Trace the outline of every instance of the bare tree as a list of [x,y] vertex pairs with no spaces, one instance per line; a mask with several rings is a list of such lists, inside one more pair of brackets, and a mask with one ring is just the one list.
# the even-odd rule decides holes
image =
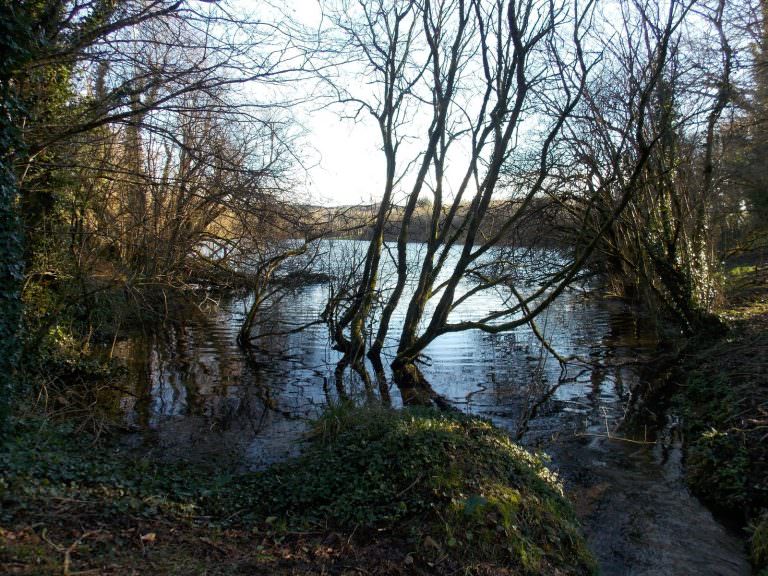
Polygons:
[[[592,2],[555,4],[534,0],[493,1],[451,1],[344,5],[336,22],[360,63],[373,78],[373,94],[354,95],[337,87],[339,100],[371,114],[379,124],[387,163],[386,184],[363,272],[334,329],[334,337],[344,353],[340,368],[350,365],[366,379],[363,361],[366,351],[378,373],[382,370],[381,353],[395,307],[406,306],[405,318],[391,367],[406,402],[427,402],[435,397],[415,362],[426,346],[444,333],[473,329],[496,333],[529,323],[580,276],[601,238],[629,204],[657,139],[646,137],[644,117],[630,114],[617,145],[621,150],[629,145],[628,134],[638,135],[635,155],[605,169],[602,181],[591,177],[575,157],[569,137],[589,89],[589,75],[606,57],[589,36],[596,15]],[[610,191],[612,201],[601,224],[583,237],[530,291],[517,286],[521,253],[497,248],[541,212],[543,197],[562,207],[572,205],[574,197],[589,205]],[[636,65],[641,73],[633,90],[633,111],[650,103],[669,57],[669,45],[690,5],[671,1],[667,13],[647,17],[657,33],[649,46],[651,58]],[[385,222],[397,209],[399,228],[394,259],[397,272],[395,283],[385,287],[378,284]],[[431,213],[426,246],[415,263],[407,248],[414,211],[423,195],[430,197]],[[507,306],[473,319],[453,320],[468,299],[489,290],[506,292]],[[378,323],[369,321],[374,298],[384,298]],[[367,347],[365,327],[375,324],[371,345]],[[402,303],[406,284],[412,281],[412,291]],[[407,150],[415,153],[402,159]]]
[[13,158],[20,183],[22,215],[28,240],[25,267],[28,287],[53,278],[59,300],[36,331],[42,336],[62,312],[87,302],[95,292],[119,285],[132,289],[182,287],[213,280],[257,287],[273,274],[269,263],[278,255],[281,262],[296,251],[284,241],[305,235],[306,211],[291,205],[298,199],[289,193],[293,167],[300,162],[294,142],[296,132],[287,109],[296,102],[281,88],[304,74],[307,55],[293,48],[290,34],[275,21],[262,21],[237,14],[234,8],[225,4],[163,0],[126,2],[55,2],[19,6],[27,18],[37,21],[45,40],[17,72],[8,86],[25,108],[24,122],[19,119],[20,153]]
[[[613,283],[616,292],[655,306],[659,304],[678,319],[683,329],[693,332],[718,324],[711,313],[718,287],[718,225],[715,213],[723,173],[717,169],[721,155],[720,122],[724,111],[732,100],[733,54],[724,23],[725,2],[699,3],[692,7],[688,25],[670,41],[668,60],[649,99],[632,98],[633,88],[643,82],[643,64],[652,60],[663,33],[656,25],[658,7],[642,3],[633,12],[628,4],[622,17],[621,42],[606,47],[613,68],[604,70],[601,86],[589,103],[594,117],[599,117],[604,130],[594,132],[590,141],[574,131],[573,145],[594,164],[592,172],[603,181],[607,173],[620,175],[624,169],[619,163],[631,162],[641,153],[642,141],[656,143],[626,210],[602,238],[596,260]],[[600,225],[616,194],[606,187],[606,194],[584,214],[591,214],[592,225],[578,227],[579,231]],[[628,117],[644,118],[642,131],[624,129]],[[628,146],[618,150],[610,133],[620,134]]]

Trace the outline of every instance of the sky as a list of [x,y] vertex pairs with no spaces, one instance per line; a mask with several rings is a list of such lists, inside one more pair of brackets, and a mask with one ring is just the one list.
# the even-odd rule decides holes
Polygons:
[[371,203],[381,196],[384,180],[385,165],[378,131],[369,118],[356,122],[341,118],[339,114],[330,109],[308,110],[300,121],[307,131],[303,138],[307,152],[306,173],[300,191],[309,195],[312,202],[332,206]]
[[[310,101],[288,112],[300,128],[301,136],[296,139],[296,152],[302,163],[293,176],[297,192],[311,203],[332,206],[366,204],[377,201],[383,193],[385,160],[381,147],[381,136],[373,118],[363,111],[355,121],[344,117],[344,109],[330,104],[327,93],[324,101],[312,92],[317,81],[307,81],[306,85],[295,85],[291,88],[299,98],[311,94]],[[329,19],[322,14],[320,1],[329,6],[334,0],[230,0],[241,11],[254,15],[263,22],[276,22],[285,17],[310,29],[317,30],[330,25]],[[458,142],[453,145],[446,174],[447,186],[456,186],[463,177],[469,150],[465,143]],[[361,66],[360,72],[348,71],[344,79],[339,82],[344,88],[368,98],[376,88],[365,75]],[[533,117],[529,117],[521,125],[517,136],[524,145],[529,142],[535,146],[536,137],[545,133],[547,128]],[[408,139],[401,149],[401,167],[421,151],[419,143],[414,139]],[[607,17],[605,22],[621,21],[617,9],[617,4],[609,0],[601,7]],[[421,115],[404,125],[412,136],[419,132],[423,140],[426,126],[419,126]],[[470,112],[472,100],[465,100],[465,108]],[[616,18],[611,19],[611,13],[616,13]],[[429,112],[424,121],[429,122]],[[407,178],[403,184],[407,187]]]
[[[374,203],[382,197],[385,183],[385,160],[380,132],[375,120],[368,112],[360,112],[353,121],[350,117],[356,109],[317,99],[297,108],[294,119],[304,128],[304,135],[299,139],[300,147],[299,154],[304,160],[297,191],[308,198],[309,203],[336,206]],[[399,136],[405,136],[398,151],[398,173],[404,170],[409,163],[420,155],[425,144],[431,112],[428,104],[411,113],[398,131]],[[331,25],[328,17],[322,14],[318,0],[285,0],[277,10],[293,20],[314,30]],[[464,177],[470,152],[467,139],[460,139],[452,145],[448,158],[444,185],[448,198]],[[337,81],[344,89],[369,101],[373,93],[381,89],[381,85],[375,85],[361,64],[359,72],[352,65],[345,68],[343,78]],[[414,169],[409,171],[395,191],[394,202],[404,202],[406,192],[415,179]],[[414,111],[412,99],[409,110]]]
[[[362,113],[356,120],[343,117],[344,109],[337,105],[328,106],[329,101],[316,99],[308,102],[291,111],[293,121],[297,123],[302,134],[297,141],[297,153],[303,162],[296,172],[297,192],[313,203],[331,206],[338,206],[370,203],[381,197],[384,184],[385,161],[381,148],[381,136],[373,118]],[[312,29],[317,29],[323,17],[318,0],[286,0],[272,6],[275,18],[286,16]],[[266,4],[250,0],[235,0],[234,4],[246,10],[258,4],[262,10]],[[313,89],[315,82],[309,81],[305,87],[297,86],[295,95],[300,98]],[[361,75],[355,81],[364,86],[365,78]],[[261,18],[269,17],[265,11]]]
[[[306,102],[290,111],[292,118],[301,128],[302,135],[297,139],[297,153],[302,165],[295,173],[296,190],[303,201],[318,205],[335,206],[369,204],[381,199],[385,182],[385,158],[382,150],[381,135],[375,120],[367,111],[360,112],[354,120],[349,117],[356,109],[335,104],[329,94],[322,91],[315,97],[313,91],[318,84],[317,79],[291,86],[292,98],[302,99],[312,92],[312,97]],[[398,172],[404,170],[410,161],[418,157],[423,149],[431,116],[429,105],[424,105],[414,112],[414,101],[410,100],[411,114],[398,131],[401,136],[405,135],[398,152]],[[318,0],[285,0],[279,5],[271,5],[273,13],[260,12],[261,20],[287,18],[314,31],[331,26],[329,18],[323,15]],[[470,154],[468,142],[461,139],[452,145],[446,168],[445,190],[449,198],[453,189],[463,180]],[[346,91],[370,101],[373,93],[382,87],[373,83],[362,65],[358,71],[354,65],[347,65],[336,82]],[[395,190],[394,202],[403,202],[406,191],[415,179],[413,170],[402,180],[400,188]],[[234,0],[241,9],[255,5],[251,0]]]

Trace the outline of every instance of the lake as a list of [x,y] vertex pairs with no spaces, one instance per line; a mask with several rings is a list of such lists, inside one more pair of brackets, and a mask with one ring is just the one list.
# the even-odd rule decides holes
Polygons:
[[[588,538],[605,574],[659,575],[750,574],[741,541],[717,523],[707,509],[688,493],[681,475],[681,441],[671,416],[664,427],[627,438],[619,426],[648,378],[662,377],[653,368],[657,344],[653,327],[640,319],[629,304],[602,294],[598,286],[580,285],[562,294],[536,322],[559,355],[580,357],[564,368],[541,345],[528,325],[500,335],[473,331],[451,333],[438,338],[427,348],[420,368],[435,390],[462,411],[487,417],[531,448],[547,450],[575,502]],[[129,391],[120,400],[132,448],[164,458],[216,461],[242,469],[258,469],[299,453],[311,420],[340,398],[333,373],[341,356],[331,345],[327,326],[316,322],[329,296],[329,284],[312,284],[291,290],[264,310],[255,331],[263,335],[247,354],[237,345],[237,334],[251,299],[248,294],[222,296],[199,293],[195,304],[136,335],[116,340],[111,352],[127,369]],[[473,318],[504,305],[506,294],[494,291],[470,297],[456,313],[456,318]],[[342,241],[321,250],[320,269],[337,272],[363,244]],[[342,393],[361,402],[367,393],[354,374],[345,375]],[[402,306],[393,317],[391,334],[397,334],[403,319]],[[390,385],[391,404],[400,405],[399,391]],[[396,342],[390,338],[384,351],[385,361]],[[408,248],[415,258],[421,246]],[[464,282],[459,290],[468,290],[472,283]]]

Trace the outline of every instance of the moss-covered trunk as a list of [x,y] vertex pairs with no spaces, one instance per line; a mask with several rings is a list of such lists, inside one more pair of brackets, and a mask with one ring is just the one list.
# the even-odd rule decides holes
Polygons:
[[[11,398],[14,388],[14,374],[19,355],[22,308],[20,293],[23,273],[22,231],[16,208],[18,191],[15,178],[10,166],[9,154],[4,154],[0,161],[0,353],[0,432],[4,429],[11,406]],[[8,127],[4,125],[0,137],[0,148],[8,150]],[[7,117],[4,105],[2,113],[3,120]]]
[[15,372],[20,352],[20,334],[22,315],[21,289],[24,270],[23,230],[18,213],[19,190],[13,167],[14,158],[19,146],[17,125],[20,109],[11,81],[15,70],[23,63],[29,54],[28,43],[32,41],[32,34],[27,23],[14,12],[4,10],[2,30],[0,34],[0,48],[3,54],[3,65],[0,69],[0,440],[8,419],[15,379]]
[[402,396],[403,404],[407,406],[429,406],[433,404],[437,395],[418,367],[411,361],[396,358],[392,364],[393,378]]

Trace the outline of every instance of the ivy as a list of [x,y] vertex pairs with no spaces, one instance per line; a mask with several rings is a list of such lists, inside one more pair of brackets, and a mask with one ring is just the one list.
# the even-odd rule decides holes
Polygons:
[[36,42],[30,22],[24,16],[23,9],[15,8],[14,3],[3,0],[0,4],[2,15],[0,19],[0,49],[4,64],[0,72],[0,432],[6,428],[14,387],[16,367],[19,359],[22,310],[21,289],[24,270],[23,257],[23,230],[18,212],[19,192],[13,166],[21,151],[18,127],[24,111],[13,90],[13,75],[33,53]]

